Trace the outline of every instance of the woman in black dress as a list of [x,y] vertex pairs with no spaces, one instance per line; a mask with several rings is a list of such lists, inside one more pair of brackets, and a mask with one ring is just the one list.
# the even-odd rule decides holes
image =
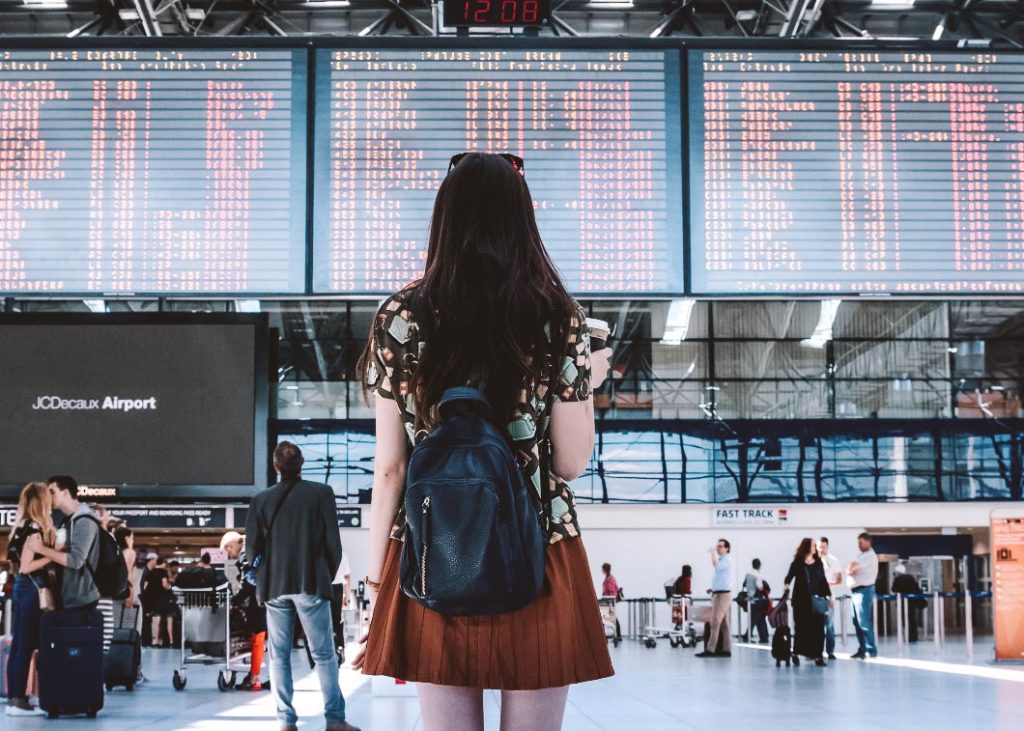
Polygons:
[[798,548],[785,580],[786,591],[791,597],[795,628],[793,660],[795,665],[799,665],[799,655],[814,660],[816,665],[823,667],[827,664],[823,657],[825,634],[825,615],[814,611],[812,597],[819,597],[827,600],[832,605],[831,594],[822,563],[817,553],[814,542],[811,538],[805,538]]

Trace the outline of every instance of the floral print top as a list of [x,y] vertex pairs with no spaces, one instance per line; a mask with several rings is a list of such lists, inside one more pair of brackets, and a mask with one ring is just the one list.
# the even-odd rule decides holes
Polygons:
[[[555,397],[562,402],[585,401],[590,397],[591,361],[590,339],[583,311],[578,304],[569,324],[566,350],[561,362],[557,394],[550,391],[550,377],[539,383],[524,384],[520,394],[519,405],[507,429],[520,464],[542,507],[545,528],[551,543],[579,536],[579,530],[573,493],[565,482],[551,472],[551,445],[549,435],[552,409]],[[409,304],[413,289],[406,289],[388,298],[377,313],[371,332],[373,357],[368,365],[367,382],[371,391],[383,398],[396,401],[411,445],[426,436],[425,432],[415,433],[415,405],[409,395],[409,383],[424,344]],[[405,524],[404,513],[400,510],[391,534],[393,539],[401,539]]]

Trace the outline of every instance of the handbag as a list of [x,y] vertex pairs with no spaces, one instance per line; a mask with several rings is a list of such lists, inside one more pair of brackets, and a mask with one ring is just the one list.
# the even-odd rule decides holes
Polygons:
[[830,610],[830,603],[829,598],[816,595],[812,593],[811,579],[809,570],[805,564],[804,570],[807,581],[808,591],[810,598],[812,612],[817,615],[827,615]]

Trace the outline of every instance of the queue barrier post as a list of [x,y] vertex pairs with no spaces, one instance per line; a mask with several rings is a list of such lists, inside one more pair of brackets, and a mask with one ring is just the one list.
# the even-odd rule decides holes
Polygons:
[[973,623],[973,597],[972,592],[968,591],[965,594],[965,633],[967,657],[969,661],[973,661],[973,646],[974,642]]
[[902,594],[895,594],[896,622],[896,631],[897,647],[901,651],[905,644],[905,634],[904,630],[906,619],[906,602]]
[[839,613],[840,621],[841,644],[845,651],[847,645],[849,621],[847,614],[850,608],[850,603],[851,599],[849,595],[840,597],[839,603],[840,609]]
[[942,634],[940,628],[942,609],[941,605],[943,601],[939,591],[935,591],[932,596],[933,602],[933,639],[936,651],[940,653],[942,642]]

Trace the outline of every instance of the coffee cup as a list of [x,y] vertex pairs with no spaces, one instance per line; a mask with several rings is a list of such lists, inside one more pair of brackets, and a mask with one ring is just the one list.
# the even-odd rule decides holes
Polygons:
[[586,323],[590,332],[591,353],[600,350],[606,347],[610,333],[610,328],[609,323],[603,320],[594,318],[587,318]]

